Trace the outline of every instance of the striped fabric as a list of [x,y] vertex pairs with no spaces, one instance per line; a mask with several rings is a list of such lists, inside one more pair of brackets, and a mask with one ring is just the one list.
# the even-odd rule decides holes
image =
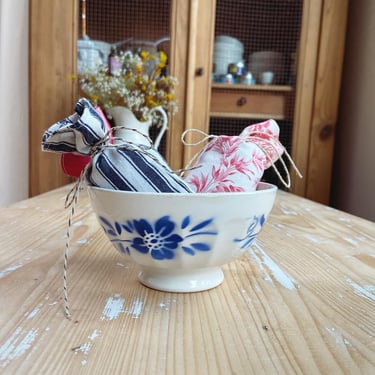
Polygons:
[[106,128],[104,123],[100,116],[92,106],[87,99],[80,99],[75,107],[75,113],[51,126],[44,134],[42,140],[42,150],[62,153],[71,152],[76,152],[87,155],[91,154],[91,150],[92,146],[98,143],[104,136],[106,132]]
[[145,151],[141,148],[135,150],[132,146],[128,148],[129,144],[125,144],[120,147],[105,148],[99,153],[93,157],[92,170],[88,177],[89,182],[93,185],[112,189],[132,191],[155,192],[191,192],[191,188],[169,168],[166,162],[156,150],[152,149]]
[[109,189],[144,192],[193,192],[188,184],[172,171],[165,160],[155,149],[142,145],[136,145],[125,141],[115,145],[109,144],[106,138],[106,127],[100,116],[86,99],[80,99],[75,108],[75,113],[51,126],[43,135],[42,144],[42,150],[63,153],[77,152],[81,154],[92,156],[92,161],[86,172],[86,179],[91,185]]

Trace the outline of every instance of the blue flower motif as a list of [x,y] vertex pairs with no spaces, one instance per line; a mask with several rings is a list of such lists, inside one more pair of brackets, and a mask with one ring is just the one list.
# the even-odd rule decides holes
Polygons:
[[257,235],[260,231],[265,222],[265,215],[263,214],[259,216],[254,216],[254,217],[251,221],[247,229],[246,235],[242,238],[238,238],[234,239],[234,242],[240,242],[241,244],[241,249],[243,249],[249,247],[253,242]]
[[175,251],[178,247],[179,243],[183,241],[182,237],[174,232],[176,226],[174,222],[170,220],[170,216],[164,216],[160,218],[153,224],[145,219],[127,221],[123,228],[128,232],[132,233],[136,232],[139,236],[134,237],[129,241],[131,247],[132,247],[141,253],[150,253],[153,258],[158,260],[167,259],[172,259],[175,255]]
[[[120,252],[130,255],[131,248],[143,254],[150,254],[155,260],[173,259],[179,249],[188,254],[194,256],[197,251],[206,252],[211,250],[211,246],[209,243],[202,241],[202,236],[217,236],[217,231],[210,229],[213,224],[213,219],[207,219],[197,223],[192,223],[192,219],[189,215],[184,218],[179,226],[175,222],[171,220],[170,216],[166,215],[158,219],[153,223],[144,218],[128,220],[123,224],[116,221],[112,224],[109,220],[102,216],[99,217],[102,227],[111,241],[117,247]],[[127,234],[135,235],[132,237]],[[176,232],[177,228],[179,232]]]

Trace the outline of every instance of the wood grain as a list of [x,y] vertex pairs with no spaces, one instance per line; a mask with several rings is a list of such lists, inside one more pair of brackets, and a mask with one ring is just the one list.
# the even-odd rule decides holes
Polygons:
[[319,56],[317,67],[317,74],[311,132],[309,159],[309,183],[307,187],[306,197],[325,204],[329,203],[333,159],[338,106],[341,83],[342,66],[345,44],[346,25],[348,8],[348,0],[326,0],[324,3],[321,30],[321,52]]
[[309,158],[308,154],[310,139],[311,127],[311,123],[316,76],[317,62],[319,51],[319,41],[321,17],[323,4],[323,0],[307,0],[304,4],[303,10],[300,39],[297,48],[297,71],[296,92],[293,133],[292,142],[292,157],[304,177],[303,179],[299,179],[295,174],[292,174],[292,180],[293,192],[301,196],[305,196],[308,183],[308,170]]
[[182,169],[183,165],[184,146],[181,141],[181,136],[185,127],[186,109],[185,105],[186,97],[187,68],[189,36],[188,32],[190,21],[190,13],[189,2],[182,0],[174,0],[171,4],[171,38],[170,73],[177,78],[179,83],[176,88],[176,98],[178,98],[178,111],[170,120],[169,125],[169,129],[167,133],[167,160],[174,170]]
[[[211,92],[213,57],[216,0],[203,1],[195,0],[189,0],[190,18],[190,22],[188,30],[189,40],[188,48],[187,71],[185,90],[186,94],[184,127],[184,130],[199,129],[209,134],[209,119]],[[200,151],[200,147],[185,147],[183,157],[183,166],[187,165],[196,153]],[[186,139],[189,143],[193,141],[189,133]],[[197,70],[201,70],[202,74],[197,74]]]
[[332,167],[335,139],[335,134],[345,41],[348,6],[348,0],[309,0],[305,2],[299,51],[297,87],[292,152],[292,156],[304,176],[303,181],[293,176],[293,192],[318,202],[328,204],[330,199]]
[[71,78],[76,71],[76,58],[77,22],[72,21],[78,19],[77,12],[78,0],[61,1],[53,0],[35,0],[30,3],[30,109],[30,196],[39,194],[68,183],[72,180],[64,175],[60,167],[60,155],[41,152],[41,142],[43,133],[50,125],[64,118],[73,112],[76,96],[76,85]]
[[375,370],[374,338],[375,332],[375,224],[285,192],[280,191],[270,217],[259,237],[259,241],[241,258],[223,267],[225,278],[223,285],[209,291],[186,294],[159,292],[142,286],[137,280],[138,268],[117,253],[102,232],[90,207],[86,193],[81,193],[74,221],[69,266],[68,281],[72,320],[64,318],[62,299],[62,266],[68,211],[63,209],[64,199],[70,188],[68,186],[0,210],[0,293],[2,304],[0,311],[0,373],[57,374],[285,374],[372,374]]

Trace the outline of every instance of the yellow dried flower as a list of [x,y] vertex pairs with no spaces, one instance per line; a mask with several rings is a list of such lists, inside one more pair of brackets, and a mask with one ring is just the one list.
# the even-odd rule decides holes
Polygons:
[[167,55],[161,51],[156,54],[143,50],[139,54],[128,51],[122,52],[119,56],[122,66],[122,71],[110,75],[106,66],[101,66],[94,70],[81,74],[78,78],[79,85],[82,93],[96,104],[106,109],[116,105],[124,106],[130,109],[140,121],[144,121],[148,116],[147,114],[150,109],[157,106],[161,106],[172,115],[177,112],[177,104],[174,93],[174,90],[177,84],[177,78],[170,76],[165,77],[161,75],[162,69],[167,65]]
[[146,60],[149,56],[149,51],[143,50],[140,52],[140,58],[141,56],[142,60]]
[[167,62],[167,56],[165,52],[161,51],[159,53],[159,61],[160,59],[158,66],[158,67],[162,69],[163,68],[166,66]]

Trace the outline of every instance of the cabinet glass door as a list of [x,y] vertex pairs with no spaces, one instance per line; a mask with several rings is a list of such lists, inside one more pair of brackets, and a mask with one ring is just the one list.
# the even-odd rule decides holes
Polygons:
[[[153,54],[163,50],[168,58],[170,51],[171,28],[170,24],[171,6],[171,0],[145,0],[129,1],[107,0],[79,0],[79,38],[77,42],[77,72],[80,76],[89,69],[94,70],[99,66],[111,66],[111,56],[127,51],[135,53],[146,51]],[[163,139],[159,150],[165,154],[165,139]],[[153,126],[150,131],[150,137],[154,138],[157,129]],[[164,73],[168,73],[168,60]]]
[[[296,75],[296,60],[301,29],[303,0],[298,0],[216,0],[215,36],[213,52],[213,67],[209,133],[214,134],[238,135],[245,126],[269,119],[276,120],[281,129],[280,140],[290,153],[292,141]],[[274,172],[266,170],[265,179],[270,182],[278,184],[278,180]]]

